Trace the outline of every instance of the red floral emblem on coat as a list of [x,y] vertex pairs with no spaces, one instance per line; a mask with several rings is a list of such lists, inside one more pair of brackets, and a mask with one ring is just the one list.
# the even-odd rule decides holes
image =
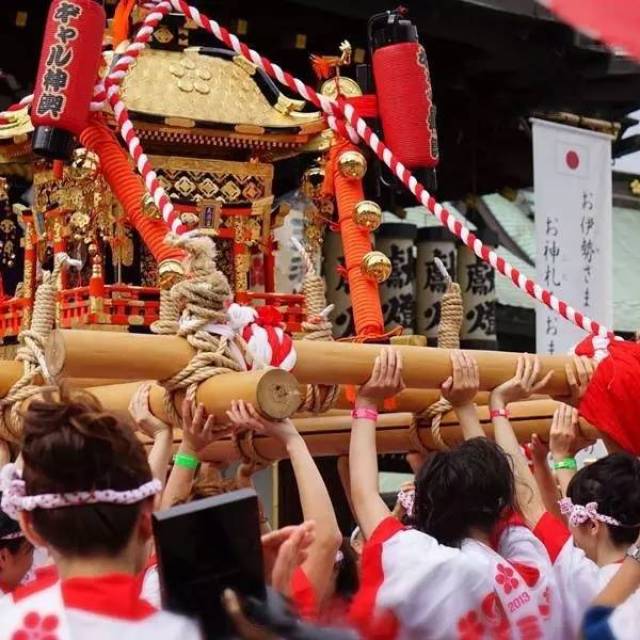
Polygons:
[[480,619],[478,613],[472,610],[460,618],[458,622],[458,628],[459,640],[483,640],[485,628]]
[[544,620],[550,619],[551,611],[551,604],[550,589],[548,586],[544,591],[542,597],[542,601],[539,605],[539,610],[540,614]]
[[60,621],[56,615],[48,615],[42,616],[35,612],[30,612],[24,616],[22,629],[14,631],[10,640],[59,640],[59,636],[55,633]]
[[515,576],[515,572],[511,567],[499,564],[497,566],[497,574],[495,579],[496,583],[500,585],[506,594],[509,594],[518,586],[519,582]]
[[500,601],[495,593],[491,591],[483,600],[481,606],[481,610],[484,617],[493,633],[492,637],[499,638],[507,637],[509,634],[510,626],[508,618],[504,609]]

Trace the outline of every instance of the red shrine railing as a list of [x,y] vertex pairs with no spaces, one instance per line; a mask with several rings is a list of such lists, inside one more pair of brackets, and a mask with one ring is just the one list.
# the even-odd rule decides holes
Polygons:
[[[159,288],[115,284],[104,286],[104,296],[99,298],[91,295],[89,286],[63,290],[58,293],[56,316],[58,327],[67,329],[93,325],[149,326],[159,318]],[[299,332],[304,318],[304,296],[300,294],[288,294],[253,292],[245,292],[243,302],[257,306],[264,305],[272,305],[278,308],[282,314],[288,332]],[[17,336],[20,332],[32,306],[32,300],[25,298],[8,298],[0,302],[0,339]]]
[[31,307],[31,301],[26,298],[8,298],[0,301],[0,339],[18,335],[21,329],[25,315]]

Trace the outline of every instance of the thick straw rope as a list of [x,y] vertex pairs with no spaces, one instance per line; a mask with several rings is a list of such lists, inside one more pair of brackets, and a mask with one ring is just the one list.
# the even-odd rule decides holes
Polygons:
[[[296,238],[292,238],[292,243],[302,257],[305,267],[305,273],[303,281],[303,290],[305,306],[305,320],[302,324],[303,339],[310,340],[329,341],[333,340],[332,329],[332,323],[327,319],[334,305],[327,306],[325,281],[317,272],[309,254],[303,246]],[[323,413],[333,407],[338,397],[339,387],[335,385],[307,385],[305,397],[299,408],[300,411],[309,411],[315,413]]]
[[44,349],[55,323],[55,315],[57,286],[61,272],[67,266],[79,266],[76,260],[71,260],[66,253],[57,254],[53,273],[44,272],[43,280],[36,292],[30,329],[20,332],[19,339],[21,344],[17,351],[16,360],[23,363],[23,374],[14,384],[4,398],[0,399],[0,437],[10,442],[16,443],[20,441],[22,422],[20,414],[20,405],[24,401],[47,388],[35,382],[41,377],[49,388],[55,387],[56,383],[48,370],[44,354]]
[[170,289],[161,289],[160,294],[159,319],[151,324],[151,329],[153,333],[161,335],[177,335],[180,315],[180,310],[176,301],[171,294]]
[[[166,389],[165,404],[167,412],[176,426],[180,424],[181,418],[174,405],[174,395],[180,390],[186,390],[188,400],[195,401],[198,384],[216,375],[229,372],[242,370],[242,364],[235,359],[230,347],[230,338],[208,332],[208,324],[226,325],[225,303],[232,296],[227,279],[217,268],[215,260],[215,246],[209,236],[192,233],[179,236],[171,236],[170,241],[173,245],[186,251],[189,257],[186,267],[187,277],[173,285],[170,293],[172,300],[182,312],[176,327],[176,334],[186,339],[196,352],[188,364],[179,372],[172,377],[158,382]],[[168,323],[162,328],[168,328],[175,317],[175,310],[169,310],[165,319]]]
[[[447,290],[443,296],[441,304],[441,316],[438,331],[438,347],[449,349],[460,349],[460,333],[462,325],[464,309],[460,286],[452,280],[443,264],[439,259],[435,258],[436,265],[447,281]],[[441,397],[416,418],[424,418],[429,420],[434,443],[441,450],[449,450],[450,448],[442,437],[441,422],[443,415],[451,411],[452,406],[446,398]],[[419,437],[413,437],[412,441],[419,446],[419,451],[425,453],[425,448]],[[418,420],[416,420],[414,429],[418,429]]]

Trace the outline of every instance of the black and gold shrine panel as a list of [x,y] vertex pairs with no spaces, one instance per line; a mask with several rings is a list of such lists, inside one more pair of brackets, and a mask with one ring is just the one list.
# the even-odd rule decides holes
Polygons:
[[195,203],[201,200],[221,199],[228,205],[247,205],[261,198],[272,195],[273,165],[254,162],[242,162],[211,160],[178,157],[150,156],[150,160],[163,187],[173,200],[186,203]]

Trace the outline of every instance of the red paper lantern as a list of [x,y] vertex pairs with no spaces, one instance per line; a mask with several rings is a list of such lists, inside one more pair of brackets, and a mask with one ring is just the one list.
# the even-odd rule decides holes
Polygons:
[[34,152],[49,158],[60,159],[69,159],[74,146],[74,135],[78,135],[88,124],[90,105],[101,59],[102,40],[106,17],[103,7],[93,0],[53,0],[49,10],[34,93],[31,115],[35,129],[32,143]]
[[370,41],[374,51],[372,61],[380,119],[386,144],[391,148],[401,162],[409,169],[434,168],[439,160],[435,115],[429,71],[426,53],[419,41],[416,27],[398,11],[373,17],[370,23]]

